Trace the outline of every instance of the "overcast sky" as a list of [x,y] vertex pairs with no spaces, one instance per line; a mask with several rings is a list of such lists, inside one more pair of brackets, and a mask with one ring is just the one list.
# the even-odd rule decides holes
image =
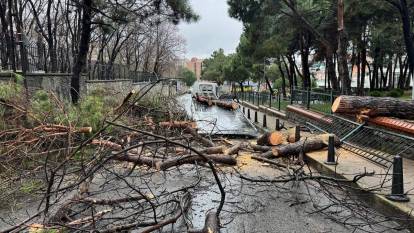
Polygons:
[[190,0],[193,8],[201,17],[198,22],[189,24],[183,23],[179,24],[180,34],[186,39],[186,58],[196,57],[201,58],[206,58],[210,56],[213,51],[223,47],[226,54],[234,52],[239,42],[239,38],[242,32],[242,23],[228,16],[228,6],[226,0]]

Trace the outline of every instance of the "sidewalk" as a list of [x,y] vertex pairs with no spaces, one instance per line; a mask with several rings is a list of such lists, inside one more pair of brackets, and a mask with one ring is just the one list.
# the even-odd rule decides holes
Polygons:
[[[410,198],[410,202],[395,202],[388,199],[384,196],[391,193],[392,167],[389,169],[374,163],[358,155],[341,148],[336,151],[338,165],[327,165],[324,163],[327,158],[327,149],[315,152],[307,153],[307,157],[310,161],[314,169],[323,174],[337,177],[347,179],[352,181],[357,174],[361,174],[365,172],[374,172],[373,176],[365,176],[354,185],[364,190],[371,190],[370,195],[373,199],[374,204],[380,206],[380,208],[389,209],[400,214],[409,215],[414,218],[414,160],[407,159],[403,159],[404,190]],[[284,119],[285,114],[280,112],[273,115],[274,109],[269,110],[263,106],[259,107],[243,102],[241,108],[245,107],[245,115],[247,118],[247,109],[250,108],[250,120],[254,123],[254,115],[257,110],[257,121],[255,125],[259,128],[270,131],[275,129],[275,124],[276,118],[280,118],[280,121],[284,123],[287,128],[292,127],[296,125]],[[266,114],[267,127],[263,127],[263,115]]]
[[307,157],[317,170],[322,173],[327,173],[332,176],[353,180],[355,175],[367,172],[375,172],[374,176],[366,176],[359,180],[356,185],[362,189],[368,190],[383,187],[376,191],[372,192],[373,196],[385,206],[393,208],[398,211],[411,216],[414,217],[414,167],[414,161],[409,159],[403,159],[404,189],[410,198],[410,202],[395,202],[389,200],[384,196],[391,193],[392,167],[390,169],[387,176],[387,168],[378,165],[344,149],[341,148],[336,151],[338,165],[327,165],[324,163],[327,158],[327,150],[323,150],[309,153],[307,153]]

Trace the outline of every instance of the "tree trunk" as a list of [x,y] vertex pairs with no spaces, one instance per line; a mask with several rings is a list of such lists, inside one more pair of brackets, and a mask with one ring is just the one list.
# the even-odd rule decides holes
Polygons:
[[363,113],[368,116],[372,117],[377,116],[384,116],[395,117],[405,119],[414,119],[414,101],[408,101],[400,100],[395,98],[383,97],[372,97],[350,96],[339,96],[334,102],[332,106],[332,111],[335,113],[358,114]]
[[364,39],[361,52],[361,85],[359,94],[363,94],[364,93],[365,85],[366,70],[367,66],[367,54],[366,43]]
[[337,50],[338,56],[338,67],[339,79],[341,80],[342,92],[344,94],[349,94],[351,91],[351,82],[349,78],[349,74],[347,60],[347,38],[344,26],[344,5],[343,0],[338,0],[338,52]]
[[333,62],[333,50],[332,52],[331,50],[326,52],[326,64],[328,71],[328,80],[330,81],[330,85],[333,90],[338,90],[338,82],[336,76],[335,66]]
[[[273,155],[277,157],[284,157],[288,156],[297,155],[301,152],[307,153],[313,151],[319,150],[324,148],[328,146],[328,142],[329,134],[322,134],[324,135],[319,135],[315,137],[309,138],[305,140],[301,140],[297,142],[281,146],[277,148],[272,149]],[[339,138],[338,139],[335,135],[335,145],[339,145],[340,143]]]
[[305,32],[305,35],[302,35],[300,39],[301,52],[301,56],[303,80],[303,88],[306,89],[310,88],[311,86],[311,81],[309,67],[309,58],[308,37]]
[[76,61],[73,70],[73,75],[71,81],[71,92],[72,102],[76,104],[78,102],[80,94],[80,79],[81,73],[85,66],[87,57],[92,29],[91,27],[92,13],[92,0],[83,0],[82,9],[83,14],[82,19],[81,37],[79,46],[78,53],[75,59]]
[[1,59],[1,64],[3,68],[3,69],[7,70],[8,68],[10,58],[12,49],[11,46],[11,41],[10,34],[8,28],[8,23],[6,17],[6,4],[2,2],[0,4],[0,19],[2,30],[2,34],[4,38],[5,45],[3,49],[3,56]]
[[402,23],[403,32],[404,36],[404,40],[407,52],[408,61],[409,67],[410,72],[412,73],[414,68],[414,48],[411,30],[411,22],[410,15],[408,7],[407,2],[406,0],[400,0],[400,11]]

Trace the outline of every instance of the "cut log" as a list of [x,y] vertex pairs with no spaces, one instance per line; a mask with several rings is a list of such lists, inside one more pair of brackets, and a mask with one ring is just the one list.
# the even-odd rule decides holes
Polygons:
[[236,102],[232,101],[230,102],[217,100],[213,100],[212,103],[217,106],[225,109],[232,110],[236,110],[239,106]]
[[257,145],[264,146],[274,146],[279,145],[283,143],[284,139],[283,135],[281,133],[274,131],[276,132],[268,132],[264,134],[257,139]]
[[230,155],[237,154],[238,152],[242,147],[243,143],[240,142],[238,143],[233,146],[229,148],[224,151],[224,155]]
[[213,142],[212,141],[207,139],[208,138],[203,137],[200,135],[198,133],[195,129],[188,127],[185,130],[185,132],[191,134],[194,138],[194,139],[198,141],[202,144],[207,147],[213,147],[215,146]]
[[225,147],[223,146],[218,146],[214,147],[210,147],[202,150],[199,152],[206,154],[220,154],[224,153],[225,149]]
[[72,128],[68,126],[51,124],[49,125],[42,125],[35,128],[34,129],[35,131],[54,132],[66,132],[79,133],[83,134],[86,133],[91,133],[92,131],[92,127],[86,127]]
[[273,150],[270,150],[268,151],[261,154],[260,153],[260,157],[267,158],[267,159],[274,158],[274,154]]
[[200,97],[197,93],[196,100],[196,101],[200,103],[205,105],[212,106],[212,104],[213,104],[211,100],[205,97],[201,96]]
[[160,127],[167,128],[184,129],[188,127],[193,128],[193,129],[197,128],[196,122],[188,121],[171,121],[167,122],[160,122],[159,125]]
[[254,151],[265,152],[270,151],[271,149],[271,147],[267,146],[262,146],[254,144],[250,144],[250,146]]
[[[283,157],[293,155],[297,155],[303,150],[304,154],[305,153],[322,149],[328,146],[328,142],[329,134],[322,134],[324,135],[319,135],[315,137],[309,138],[307,138],[305,142],[305,140],[301,140],[297,142],[290,144],[284,145],[277,148],[277,147],[273,148],[272,151],[274,156],[279,157]],[[339,146],[340,142],[339,138],[335,136],[335,146]]]
[[373,97],[351,96],[339,96],[334,102],[332,106],[332,111],[335,113],[358,114],[362,113],[370,117],[381,116],[386,116],[399,118],[404,119],[414,119],[414,101],[410,101],[402,100],[394,98],[386,97]]

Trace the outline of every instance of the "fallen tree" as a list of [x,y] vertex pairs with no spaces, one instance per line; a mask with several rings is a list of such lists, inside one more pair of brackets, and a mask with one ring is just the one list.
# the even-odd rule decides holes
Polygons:
[[283,134],[280,133],[275,131],[276,132],[269,132],[265,133],[258,138],[257,141],[257,145],[262,146],[274,146],[282,144],[285,141],[284,138]]
[[[302,151],[305,153],[322,149],[328,146],[328,140],[330,135],[328,134],[324,134],[313,137],[304,139],[294,143],[283,145],[279,147],[276,147],[272,148],[272,152],[273,156],[280,157],[284,157],[292,155],[297,155]],[[339,138],[335,136],[335,146],[339,146],[340,142]]]
[[371,117],[380,116],[384,116],[395,117],[403,119],[414,119],[414,101],[402,100],[394,98],[386,97],[347,96],[346,96],[339,96],[332,105],[332,111],[335,113],[356,114],[356,115],[360,114],[365,115]]
[[[131,162],[137,165],[144,165],[161,170],[166,170],[172,167],[180,166],[186,164],[192,164],[196,163],[205,162],[204,158],[197,155],[191,155],[183,156],[175,158],[170,158],[165,160],[144,156],[139,156],[131,154],[125,155],[117,155],[112,158],[119,161]],[[232,166],[237,164],[236,159],[231,156],[219,155],[206,155],[205,157],[209,160],[213,162]]]
[[239,106],[236,102],[232,101],[230,102],[218,100],[212,100],[212,103],[217,106],[228,110],[236,110]]

